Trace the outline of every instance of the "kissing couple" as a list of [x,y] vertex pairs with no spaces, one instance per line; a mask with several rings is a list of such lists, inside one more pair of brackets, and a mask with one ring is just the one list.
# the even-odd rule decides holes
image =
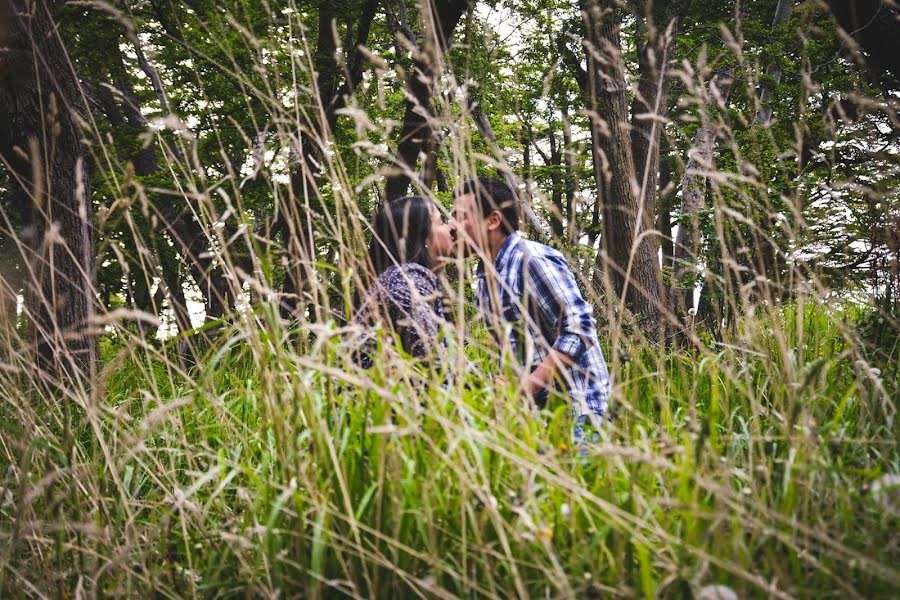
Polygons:
[[[478,257],[476,302],[478,314],[500,347],[500,367],[518,374],[517,388],[539,408],[545,407],[550,392],[555,389],[568,398],[575,420],[574,441],[581,442],[586,423],[597,429],[606,417],[610,386],[607,368],[598,339],[592,307],[584,298],[566,258],[555,249],[525,238],[519,231],[519,208],[515,193],[505,182],[489,177],[477,177],[456,188],[450,221],[445,222],[437,205],[421,196],[408,196],[389,201],[375,215],[369,255],[376,277],[357,309],[353,320],[371,336],[376,331],[393,332],[405,352],[421,362],[433,364],[441,359],[440,329],[447,323],[447,313],[437,273],[452,256]],[[373,365],[371,337],[366,351],[359,353],[357,362],[366,369]]]

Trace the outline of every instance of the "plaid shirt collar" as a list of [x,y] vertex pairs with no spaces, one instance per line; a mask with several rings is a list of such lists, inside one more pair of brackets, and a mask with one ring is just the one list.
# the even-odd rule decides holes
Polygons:
[[[494,267],[497,273],[503,273],[509,262],[513,250],[523,239],[521,235],[517,232],[510,233],[501,246],[494,261]],[[485,273],[485,260],[481,259],[478,264],[477,275],[481,278]]]

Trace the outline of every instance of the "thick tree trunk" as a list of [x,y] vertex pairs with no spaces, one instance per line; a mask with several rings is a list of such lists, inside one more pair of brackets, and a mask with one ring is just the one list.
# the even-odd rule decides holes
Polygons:
[[[660,141],[669,107],[668,97],[671,80],[667,65],[673,54],[677,32],[677,19],[670,24],[652,22],[643,24],[638,30],[638,61],[640,73],[636,93],[631,106],[631,138],[636,177],[642,191],[639,199],[643,204],[643,229],[648,230],[654,228],[658,205],[658,182],[660,155]],[[651,253],[656,256],[658,248],[658,236],[647,237],[647,243],[651,244]],[[669,25],[669,29],[661,33],[656,27]]]
[[452,33],[470,5],[470,0],[431,0],[422,4],[422,13],[424,41],[415,58],[415,68],[408,78],[408,91],[403,124],[397,146],[397,170],[387,178],[385,194],[387,199],[401,197],[407,193],[411,180],[411,174],[415,173],[420,153],[429,146],[434,135],[433,128],[434,115],[431,105],[434,80],[441,71],[444,56],[448,50]]
[[[766,79],[762,82],[760,91],[759,106],[754,116],[754,121],[765,126],[770,124],[773,112],[771,105],[772,88],[780,83],[782,72],[781,64],[778,57],[770,57],[770,61],[765,71]],[[794,0],[779,0],[772,25],[773,29],[780,27],[787,21],[792,12]]]
[[84,155],[76,115],[81,109],[81,93],[63,48],[47,1],[0,0],[0,20],[9,28],[5,54],[0,55],[0,116],[5,122],[0,131],[0,152],[13,171],[12,183],[20,183],[15,192],[25,196],[27,209],[22,221],[27,224],[21,235],[30,252],[24,259],[26,274],[26,311],[38,354],[56,386],[69,380],[89,382],[97,364],[97,342],[90,330],[94,306],[94,257],[92,211]]
[[[641,189],[650,190],[649,186],[643,186],[636,171],[636,165],[645,165],[644,173],[639,176],[646,181],[649,177],[649,171],[658,169],[658,150],[651,147],[658,142],[658,133],[652,132],[647,137],[645,150],[643,137],[640,147],[647,155],[636,161],[631,135],[623,58],[619,33],[619,25],[613,14],[613,1],[586,0],[583,4],[588,46],[590,90],[595,109],[594,119],[602,119],[603,123],[597,123],[599,133],[595,138],[610,167],[606,202],[603,212],[603,231],[599,261],[614,284],[616,292],[628,303],[638,318],[642,329],[652,337],[658,336],[661,322],[661,273],[654,243],[648,239],[649,224],[655,223],[655,215],[649,211],[641,196]],[[666,56],[661,56],[657,59],[663,72]],[[655,105],[662,106],[667,103],[661,95]],[[650,209],[655,211],[655,200]]]

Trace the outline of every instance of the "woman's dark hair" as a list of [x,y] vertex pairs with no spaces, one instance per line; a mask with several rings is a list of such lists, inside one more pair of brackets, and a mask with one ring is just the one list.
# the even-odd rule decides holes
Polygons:
[[496,210],[501,213],[503,233],[510,234],[519,229],[519,211],[515,193],[507,184],[497,178],[482,176],[465,182],[458,188],[458,195],[473,194],[476,206],[480,208],[481,216],[485,218]]
[[369,256],[378,276],[391,266],[407,263],[416,263],[428,268],[432,266],[426,243],[431,233],[432,213],[432,204],[420,196],[406,196],[389,201],[379,210],[374,219],[373,234],[369,249]]

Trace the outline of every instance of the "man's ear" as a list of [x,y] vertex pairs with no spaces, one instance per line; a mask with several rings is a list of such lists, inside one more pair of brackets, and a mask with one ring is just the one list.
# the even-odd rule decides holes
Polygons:
[[499,211],[493,211],[487,216],[486,221],[486,225],[488,230],[494,230],[500,228],[502,225],[503,217]]

